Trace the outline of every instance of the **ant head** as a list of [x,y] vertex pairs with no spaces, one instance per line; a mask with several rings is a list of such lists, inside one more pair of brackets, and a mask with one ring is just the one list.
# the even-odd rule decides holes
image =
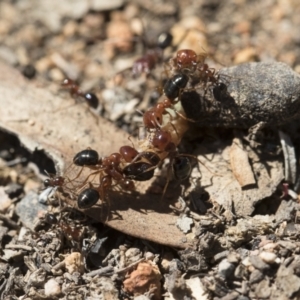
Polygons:
[[44,186],[47,187],[51,186],[51,179],[47,178],[49,179],[45,179],[44,182]]

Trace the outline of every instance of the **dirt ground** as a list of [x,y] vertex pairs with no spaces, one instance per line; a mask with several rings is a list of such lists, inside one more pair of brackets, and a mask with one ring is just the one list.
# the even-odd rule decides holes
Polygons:
[[[300,183],[298,171],[299,155],[300,75],[299,24],[300,5],[298,1],[196,0],[163,1],[85,0],[45,1],[31,0],[1,0],[0,6],[0,299],[227,299],[300,299],[300,280],[299,201]],[[105,193],[105,199],[86,209],[77,209],[78,186],[93,186],[98,179],[89,168],[75,166],[72,159],[78,152],[89,148],[96,149],[100,156],[108,156],[127,144],[144,150],[156,129],[145,131],[143,114],[164,98],[167,80],[177,74],[170,63],[179,49],[192,49],[199,55],[197,59],[204,58],[212,74],[208,82],[193,85],[189,77],[188,88],[181,89],[178,100],[163,117],[161,129],[177,133],[171,137],[178,149],[159,152],[160,163],[154,166],[155,172],[148,181],[133,180],[136,188],[129,192],[117,180]],[[162,51],[158,46],[160,33],[172,33],[173,41]],[[67,180],[62,189],[44,186],[44,179],[53,183],[61,175]],[[136,62],[149,62],[155,57],[153,65],[139,74]],[[76,82],[79,88],[71,90],[60,84],[67,78]],[[94,93],[99,102],[88,102],[87,93]],[[190,165],[192,169],[189,175],[177,180]],[[173,162],[183,163],[177,171]],[[199,76],[189,68],[189,76]]]

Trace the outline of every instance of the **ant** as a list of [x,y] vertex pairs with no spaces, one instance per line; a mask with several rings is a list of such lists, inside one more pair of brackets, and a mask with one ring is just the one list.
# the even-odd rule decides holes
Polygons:
[[143,72],[144,73],[148,76],[151,72],[156,66],[157,63],[162,61],[163,59],[163,54],[164,50],[172,44],[173,37],[170,33],[166,32],[162,32],[158,37],[156,47],[152,48],[154,49],[149,49],[143,56],[134,61],[132,68],[132,73],[134,77],[140,76]]
[[207,85],[210,84],[214,86],[218,85],[220,79],[218,74],[215,69],[210,67],[205,61],[207,57],[207,53],[202,53],[197,56],[196,52],[190,49],[184,49],[177,51],[175,58],[170,58],[168,65],[171,72],[176,74],[178,72],[187,74],[191,77],[193,86],[200,84],[206,89]]
[[[138,181],[144,181],[153,177],[154,171],[154,165],[159,162],[159,158],[155,156],[155,153],[145,152],[140,153],[133,147],[127,145],[121,147],[118,153],[113,153],[110,155],[99,159],[98,152],[90,148],[79,152],[73,157],[73,163],[78,166],[90,168],[92,171],[83,182],[80,189],[81,189],[89,183],[89,187],[81,191],[78,195],[77,200],[77,204],[79,208],[88,208],[96,204],[99,199],[104,199],[105,197],[106,191],[116,185],[118,185],[124,190],[129,191],[135,188],[133,180]],[[90,182],[90,177],[99,175],[99,186],[95,187]],[[82,169],[73,180],[79,177],[83,169]],[[132,163],[127,166],[122,167],[128,163]]]
[[89,92],[86,93],[82,91],[76,82],[70,79],[67,78],[63,80],[63,81],[61,84],[62,87],[68,89],[71,96],[76,99],[76,97],[78,97],[84,100],[88,105],[90,107],[96,110],[99,104],[99,100],[97,96],[93,93]]
[[175,75],[171,78],[167,80],[164,86],[164,93],[167,98],[157,104],[144,113],[143,118],[144,126],[147,128],[155,128],[160,127],[162,123],[163,115],[169,113],[165,110],[168,108],[172,108],[175,103],[175,99],[179,97],[180,91],[185,88],[187,84],[189,79],[186,74],[181,73]]
[[[60,218],[58,219],[55,214],[51,212],[47,212],[44,217],[45,221],[47,224],[56,226],[60,228],[63,234],[67,239],[73,243],[74,241],[77,242],[81,242],[79,241],[83,238],[84,232],[84,228],[75,223],[73,219],[68,218],[68,221],[63,218],[62,212],[60,212]],[[69,222],[72,221],[73,225]]]
[[[159,157],[155,152],[147,151],[139,153],[135,148],[126,145],[121,147],[118,153],[114,153],[106,157],[99,159],[98,153],[94,150],[88,149],[81,151],[74,156],[73,163],[78,166],[90,168],[92,171],[84,181],[80,189],[82,189],[90,179],[91,175],[99,175],[99,180],[100,184],[97,187],[90,183],[89,183],[89,187],[83,189],[77,196],[77,204],[80,209],[86,209],[95,205],[99,200],[105,198],[106,191],[116,185],[120,185],[123,190],[134,190],[134,181],[146,181],[153,177],[155,168],[160,161]],[[125,167],[121,167],[125,164]]]
[[[189,175],[191,171],[191,165],[189,157],[196,159],[201,163],[198,159],[191,155],[185,154],[179,154],[176,150],[182,136],[187,129],[186,121],[190,121],[179,112],[175,111],[174,105],[180,101],[181,90],[185,90],[192,76],[197,77],[200,83],[206,85],[210,83],[214,85],[213,90],[214,94],[222,93],[224,89],[223,84],[219,82],[214,69],[209,68],[209,66],[204,63],[206,55],[198,55],[192,50],[178,50],[176,57],[170,63],[176,71],[171,78],[167,80],[164,86],[164,93],[165,99],[154,106],[144,113],[143,119],[144,125],[148,130],[148,135],[145,140],[140,143],[141,152],[135,149],[136,148],[126,145],[121,147],[118,152],[113,153],[108,156],[100,158],[98,152],[89,148],[79,152],[73,157],[73,164],[82,168],[73,180],[79,177],[85,167],[91,170],[88,175],[77,190],[77,204],[79,208],[89,208],[96,204],[99,200],[105,199],[107,191],[115,186],[119,186],[123,190],[129,191],[135,188],[134,181],[145,181],[150,179],[154,176],[154,172],[159,163],[163,162],[166,158],[170,158],[170,165],[169,170],[172,170],[175,179],[182,180],[186,179]],[[71,81],[66,81],[65,85],[69,87],[71,95],[83,95],[78,86],[73,86]],[[163,125],[163,116],[167,114],[171,116],[169,123]],[[174,111],[178,116],[174,120],[168,109]],[[64,181],[57,178],[57,184],[63,185]],[[95,185],[93,182],[97,175],[99,179]],[[56,184],[52,177],[52,182],[47,182],[48,185],[52,184]],[[144,73],[147,69],[143,67],[139,69]],[[165,191],[169,182],[169,177],[164,190]],[[179,117],[184,120],[180,124]]]
[[188,70],[191,72],[194,71],[199,64],[203,64],[207,56],[205,53],[204,53],[197,55],[195,51],[188,49],[183,49],[178,51],[177,50],[176,56],[175,58],[171,58],[169,62],[169,66],[177,71]]

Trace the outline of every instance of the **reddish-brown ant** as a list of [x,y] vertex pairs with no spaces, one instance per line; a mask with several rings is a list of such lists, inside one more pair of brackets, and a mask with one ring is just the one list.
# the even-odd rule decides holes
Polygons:
[[79,98],[84,100],[91,108],[95,109],[98,107],[99,103],[98,97],[93,93],[89,92],[83,92],[80,88],[78,84],[74,81],[70,79],[64,79],[62,83],[61,84],[62,87],[68,89],[70,94],[76,100],[78,96]]
[[[172,77],[168,79],[164,86],[164,93],[165,99],[157,104],[152,108],[145,112],[143,119],[145,127],[148,129],[148,135],[146,139],[140,143],[140,151],[130,146],[123,146],[117,152],[105,157],[99,158],[97,151],[90,149],[82,150],[74,156],[73,164],[82,168],[74,179],[78,178],[83,170],[91,169],[83,182],[76,188],[77,202],[79,208],[88,208],[96,204],[99,199],[104,200],[109,189],[118,186],[123,190],[129,191],[134,189],[134,181],[146,181],[153,177],[155,169],[159,163],[168,158],[170,159],[170,167],[175,178],[181,180],[185,179],[189,176],[191,168],[189,157],[193,158],[200,162],[196,157],[186,154],[178,154],[176,149],[184,133],[187,129],[187,124],[188,119],[175,110],[175,106],[180,100],[180,93],[185,90],[190,79],[198,78],[198,82],[205,87],[208,84],[212,84],[222,90],[214,69],[210,68],[204,63],[206,56],[202,55],[197,55],[193,50],[179,50],[175,58],[171,60],[172,68],[175,70]],[[141,72],[148,72],[152,67],[151,55],[139,60],[135,75]],[[79,87],[69,80],[67,80],[64,85],[69,88],[71,95],[81,96],[85,94],[80,91]],[[168,122],[164,117],[167,113],[171,116]],[[176,113],[177,117],[172,117],[169,110]],[[64,181],[60,182],[57,176],[57,184],[64,184]],[[165,191],[169,182],[169,177],[164,190]],[[55,181],[46,183],[56,185]],[[214,93],[218,92],[217,88]]]
[[219,77],[215,69],[210,67],[205,61],[207,57],[206,53],[204,53],[197,55],[196,52],[190,49],[185,49],[177,51],[175,58],[171,58],[168,64],[170,70],[172,74],[183,73],[187,74],[191,79],[191,83],[194,87],[199,84],[203,87],[206,88],[208,84],[212,84],[213,86],[217,85],[219,81]]
[[[158,36],[156,44],[152,47],[149,47],[149,49],[145,51],[145,54],[134,61],[132,66],[121,71],[117,74],[121,74],[131,69],[132,76],[136,78],[143,74],[147,76],[147,77],[151,75],[151,71],[156,67],[157,63],[163,62],[164,58],[163,57],[164,50],[172,44],[173,36],[167,32],[163,32]],[[144,45],[148,44],[145,40]]]
[[[138,181],[144,181],[150,179],[153,175],[155,166],[154,161],[155,153],[145,152],[139,153],[137,150],[130,146],[122,146],[117,153],[113,153],[110,155],[99,159],[98,153],[90,148],[79,152],[74,156],[73,163],[78,166],[83,167],[86,167],[92,170],[88,175],[76,192],[77,196],[77,203],[79,208],[88,208],[97,203],[99,199],[104,200],[107,190],[118,184],[123,190],[129,191],[134,189],[134,184],[133,180]],[[99,176],[98,184],[93,183],[95,176]],[[83,170],[82,168],[74,179],[78,178]],[[131,163],[127,169],[126,167],[127,163]],[[155,160],[159,163],[159,157]]]
[[163,53],[164,49],[165,49],[171,45],[172,41],[173,38],[171,34],[166,32],[162,32],[158,37],[156,47],[152,48],[154,49],[149,49],[143,56],[134,61],[132,68],[132,74],[135,76],[139,76],[144,73],[148,76],[155,67],[157,63],[162,61],[163,59]]

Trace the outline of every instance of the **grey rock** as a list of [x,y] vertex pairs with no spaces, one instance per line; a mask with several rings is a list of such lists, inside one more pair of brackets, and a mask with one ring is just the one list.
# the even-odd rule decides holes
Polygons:
[[33,231],[34,231],[35,227],[35,225],[39,219],[39,217],[43,212],[46,213],[47,209],[47,208],[44,204],[39,203],[37,194],[33,192],[29,192],[17,205],[16,208],[16,212],[19,216],[21,221],[25,226]]
[[257,269],[263,271],[267,270],[271,267],[263,261],[260,257],[256,256],[250,256],[250,258],[249,258],[252,265]]
[[257,270],[257,269],[253,271],[250,276],[249,280],[250,284],[253,284],[259,282],[264,278],[264,274],[259,270]]
[[229,278],[234,271],[235,269],[235,265],[231,263],[226,259],[225,259],[221,261],[218,267],[218,272],[220,275],[221,276],[227,279],[228,278]]
[[275,62],[262,62],[258,63],[246,63],[233,67],[220,69],[220,79],[226,86],[225,90],[220,90],[218,86],[212,87],[213,92],[193,91],[189,91],[182,94],[181,98],[181,102],[187,116],[195,121],[198,126],[222,127],[237,128],[248,128],[261,122],[272,125],[280,125],[285,124],[297,118],[300,113],[300,76],[287,65],[283,63]]

